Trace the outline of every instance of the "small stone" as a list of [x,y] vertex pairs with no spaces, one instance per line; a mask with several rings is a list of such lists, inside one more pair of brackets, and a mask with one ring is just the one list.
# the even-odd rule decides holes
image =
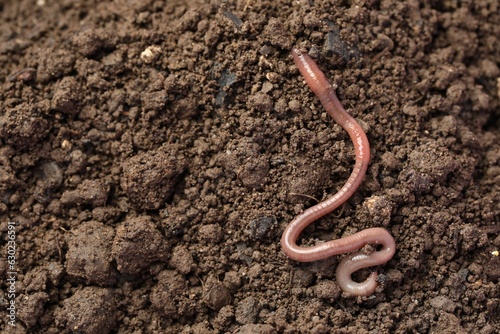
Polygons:
[[253,220],[249,223],[245,233],[249,235],[253,240],[260,240],[269,235],[269,233],[273,227],[277,224],[277,219],[273,216],[263,216]]
[[157,60],[160,55],[162,51],[161,47],[154,45],[146,48],[140,55],[140,59],[145,63],[150,64]]

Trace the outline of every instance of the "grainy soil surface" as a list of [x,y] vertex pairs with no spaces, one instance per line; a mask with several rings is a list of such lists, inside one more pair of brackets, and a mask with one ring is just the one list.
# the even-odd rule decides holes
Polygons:
[[[469,333],[492,334],[500,331],[500,68],[500,10],[498,0],[406,0],[261,0],[209,1],[123,0],[108,1],[0,0],[0,330],[4,333],[243,333]],[[346,110],[360,122],[370,139],[372,158],[364,182],[347,204],[304,230],[300,242],[310,245],[345,236],[369,227],[385,227],[396,239],[397,253],[387,264],[354,273],[362,281],[372,269],[380,273],[379,289],[370,297],[349,297],[338,288],[333,274],[341,256],[318,262],[300,263],[287,259],[279,247],[280,235],[293,216],[337,192],[354,166],[353,146],[345,130],[333,123],[296,68],[289,52],[294,45],[311,55],[330,80]]]

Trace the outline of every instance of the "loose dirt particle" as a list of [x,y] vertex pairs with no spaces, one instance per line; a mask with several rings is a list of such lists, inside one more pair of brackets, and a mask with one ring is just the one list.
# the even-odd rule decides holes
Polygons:
[[267,178],[270,168],[269,163],[265,157],[261,157],[256,160],[249,161],[244,164],[239,170],[238,176],[243,184],[245,186],[249,188],[263,188],[267,182]]
[[205,284],[205,298],[204,298],[206,305],[212,309],[216,310],[220,310],[224,306],[230,304],[232,300],[232,296],[227,288],[223,283],[216,281],[210,281]]
[[45,138],[51,129],[51,124],[45,117],[45,107],[42,105],[36,105],[25,103],[23,103],[13,108],[7,108],[4,115],[0,119],[0,137],[8,144],[12,145],[17,148],[22,149],[33,148]]
[[128,219],[117,227],[112,249],[112,256],[116,262],[117,268],[122,274],[133,275],[139,274],[157,261],[166,261],[169,255],[169,245],[148,216],[142,216]]
[[124,163],[122,168],[124,174],[121,180],[121,185],[126,194],[133,205],[141,209],[158,209],[170,198],[174,191],[180,176],[186,167],[186,162],[180,153],[170,147],[166,146],[160,150],[141,153],[133,157]]
[[169,264],[176,269],[182,274],[187,274],[191,271],[194,266],[193,256],[190,251],[183,246],[178,246],[173,249],[171,258]]
[[334,302],[340,297],[341,291],[338,285],[334,282],[330,280],[322,280],[316,285],[312,287],[316,297],[327,300],[330,302]]
[[71,51],[63,49],[51,49],[45,50],[44,56],[39,58],[39,65],[38,65],[36,78],[38,82],[45,83],[49,82],[52,80],[68,75],[73,71],[76,60],[75,55]]
[[268,95],[264,93],[260,92],[256,93],[256,94],[251,96],[248,100],[247,105],[249,108],[253,108],[259,111],[260,112],[271,112],[273,108],[273,102],[272,98]]
[[170,270],[166,270],[157,275],[158,283],[153,289],[151,293],[150,298],[153,307],[157,310],[164,316],[170,318],[175,318],[192,315],[196,310],[198,301],[187,298],[188,293],[185,279],[180,275],[174,271]]
[[104,182],[100,180],[85,180],[77,186],[76,190],[69,190],[64,192],[61,197],[61,203],[68,206],[73,205],[89,205],[93,207],[96,207],[105,205],[110,189],[109,185]]
[[293,286],[298,287],[307,287],[311,285],[314,279],[314,275],[308,270],[296,269],[295,268],[291,274],[293,276],[291,281]]
[[431,306],[440,310],[442,310],[449,313],[453,313],[456,307],[455,303],[448,298],[443,296],[438,296],[430,300],[430,302]]
[[258,314],[260,310],[259,301],[252,297],[248,297],[243,300],[236,305],[235,317],[237,322],[241,324],[251,324],[256,322]]
[[207,244],[214,244],[219,242],[223,237],[223,232],[221,227],[217,224],[207,224],[209,225],[204,225],[199,228],[198,235],[199,240],[202,241]]
[[44,292],[35,292],[37,293],[26,295],[22,295],[17,299],[17,303],[16,307],[18,308],[17,315],[18,318],[29,327],[33,327],[37,324],[38,319],[44,312],[44,306],[49,299],[49,295]]
[[77,52],[78,52],[86,57],[91,57],[95,55],[104,47],[108,47],[113,44],[112,41],[113,39],[111,34],[107,31],[99,29],[92,29],[90,28],[80,32],[72,38],[72,42]]
[[460,325],[460,321],[457,317],[450,313],[441,312],[437,321],[431,328],[431,333],[454,334],[465,334],[468,332]]
[[266,324],[245,324],[247,325],[243,325],[238,331],[237,334],[274,334],[278,332],[270,325]]
[[37,181],[34,196],[37,201],[41,203],[47,204],[52,198],[55,191],[62,185],[63,181],[63,174],[61,169],[56,162],[47,162],[41,166],[41,173],[40,177]]
[[286,50],[290,50],[292,46],[292,37],[288,30],[284,26],[277,18],[271,18],[268,23],[264,29],[263,34],[261,38],[266,42],[270,43],[271,45],[279,47]]
[[114,236],[114,229],[99,222],[91,221],[82,224],[68,234],[68,251],[66,257],[66,270],[69,275],[85,279],[89,283],[104,286],[112,285],[115,281],[115,272],[112,265],[111,248]]
[[62,113],[72,116],[76,115],[79,111],[81,103],[80,88],[78,83],[74,77],[64,77],[57,85],[53,96],[51,105],[53,109]]
[[73,332],[77,332],[85,334],[106,334],[110,332],[115,324],[117,311],[114,295],[111,289],[100,288],[96,287],[86,287],[81,290],[78,290],[74,295],[64,300],[61,307],[57,307],[54,313],[55,319],[55,324],[61,329],[65,328]]

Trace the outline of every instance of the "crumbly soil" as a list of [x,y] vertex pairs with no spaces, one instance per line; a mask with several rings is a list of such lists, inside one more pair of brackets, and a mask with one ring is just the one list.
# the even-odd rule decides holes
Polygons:
[[[98,1],[0,0],[0,174],[1,288],[0,329],[6,333],[496,333],[500,331],[500,101],[500,10],[498,1],[282,0],[197,1],[137,0]],[[371,269],[380,272],[380,286],[374,296],[358,298],[341,293],[333,276],[339,258],[306,264],[289,261],[278,246],[281,232],[297,213],[337,192],[350,173],[354,162],[353,146],[344,130],[332,122],[293,64],[289,49],[294,45],[311,54],[334,86],[343,105],[362,124],[370,139],[372,158],[365,180],[347,204],[304,230],[301,243],[314,244],[376,226],[386,227],[397,241],[397,254],[387,264]],[[11,268],[6,261],[10,236],[16,242],[15,265]],[[11,299],[16,307],[15,328],[8,324]],[[355,274],[362,281],[370,268]],[[8,279],[16,271],[14,290]]]

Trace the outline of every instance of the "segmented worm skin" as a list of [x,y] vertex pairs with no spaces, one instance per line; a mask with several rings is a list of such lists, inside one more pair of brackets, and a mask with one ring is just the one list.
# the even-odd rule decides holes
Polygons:
[[346,201],[357,189],[364,177],[370,158],[370,151],[368,139],[360,126],[343,108],[330,84],[323,73],[309,56],[301,52],[298,48],[294,47],[292,53],[295,63],[311,90],[315,93],[330,116],[347,131],[354,144],[356,154],[355,165],[353,170],[347,181],[336,194],[324,201],[306,210],[293,219],[286,228],[281,239],[281,245],[285,254],[294,260],[302,262],[310,262],[324,259],[337,254],[348,253],[358,250],[367,244],[380,244],[383,248],[370,254],[359,252],[346,256],[337,267],[336,275],[337,281],[342,290],[352,295],[365,296],[373,294],[377,286],[377,273],[373,272],[364,282],[358,283],[352,280],[351,274],[359,269],[384,264],[392,258],[395,252],[395,241],[388,231],[382,228],[370,228],[340,239],[330,241],[314,246],[308,247],[298,246],[296,242],[302,231],[314,221],[336,209]]

